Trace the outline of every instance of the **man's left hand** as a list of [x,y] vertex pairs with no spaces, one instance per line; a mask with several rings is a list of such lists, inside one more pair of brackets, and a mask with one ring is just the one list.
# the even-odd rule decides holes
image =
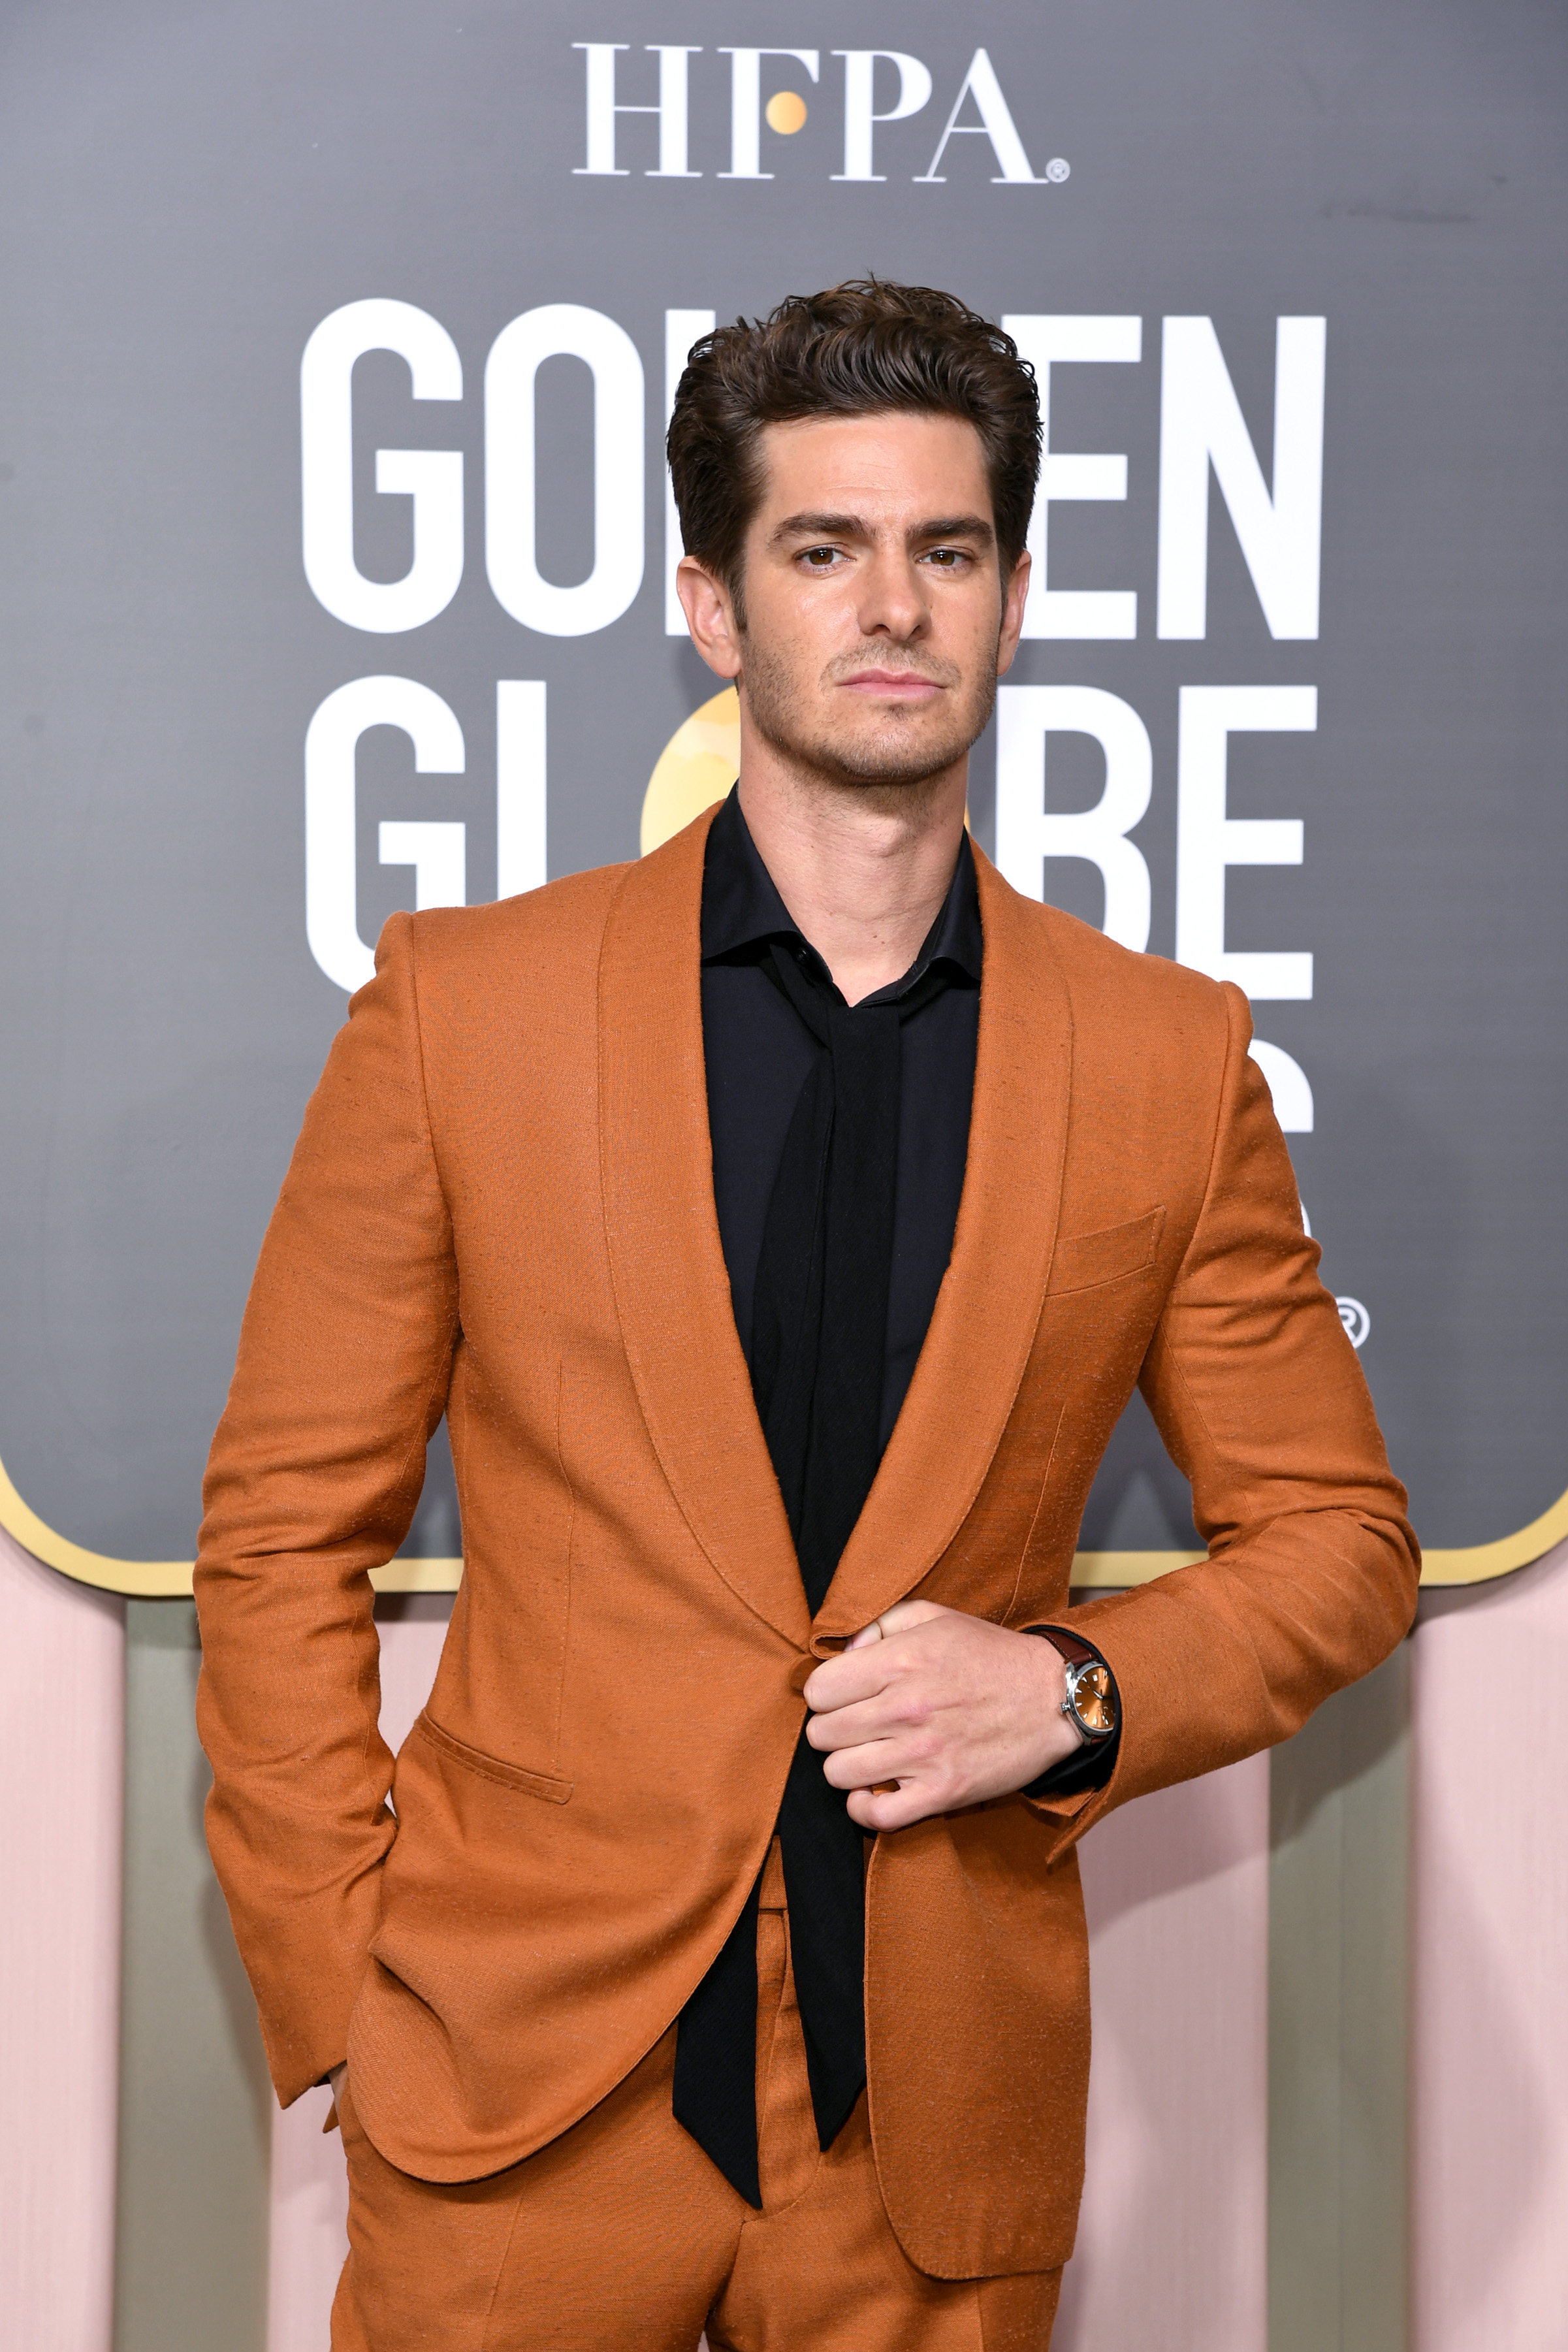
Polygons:
[[856,1635],[843,1653],[820,1664],[804,1685],[810,1744],[825,1753],[824,1773],[831,1785],[849,1791],[847,1809],[852,1821],[867,1831],[888,1831],[1021,1789],[1081,1744],[1082,1734],[1061,1711],[1065,1689],[1065,1663],[1051,1643],[930,1601],[900,1602]]

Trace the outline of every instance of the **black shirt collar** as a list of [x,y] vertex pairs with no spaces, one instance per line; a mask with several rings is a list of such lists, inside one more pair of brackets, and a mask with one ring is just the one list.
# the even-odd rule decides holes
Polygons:
[[[789,942],[818,981],[831,985],[825,964],[789,915],[745,822],[736,790],[732,790],[711,824],[706,844],[701,913],[701,947],[703,962],[758,961],[774,940]],[[869,1003],[896,1002],[938,961],[976,986],[981,980],[983,946],[977,879],[967,832],[964,832],[947,897],[908,972],[865,1000]]]

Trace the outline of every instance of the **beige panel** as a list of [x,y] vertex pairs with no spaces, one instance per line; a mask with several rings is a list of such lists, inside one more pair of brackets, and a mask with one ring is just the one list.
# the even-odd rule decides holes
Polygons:
[[1409,1757],[1407,1730],[1410,1652],[1407,1643],[1366,1680],[1328,1702],[1296,1738],[1274,1752],[1270,1880],[1269,2229],[1270,2352],[1403,2352],[1407,2339]]
[[115,2352],[264,2352],[268,2129],[271,2099],[252,2001],[202,1837],[202,1808],[210,1777],[196,1739],[193,1711],[198,1657],[193,1605],[179,1601],[131,1601],[127,1609],[125,1877]]

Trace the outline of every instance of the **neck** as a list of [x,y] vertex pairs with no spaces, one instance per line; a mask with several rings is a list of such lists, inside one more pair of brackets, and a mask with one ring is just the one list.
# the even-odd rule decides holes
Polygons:
[[738,796],[751,835],[794,922],[825,961],[840,992],[850,1005],[901,977],[914,961],[951,886],[965,821],[967,758],[919,784],[857,785],[830,780],[785,761],[744,725]]

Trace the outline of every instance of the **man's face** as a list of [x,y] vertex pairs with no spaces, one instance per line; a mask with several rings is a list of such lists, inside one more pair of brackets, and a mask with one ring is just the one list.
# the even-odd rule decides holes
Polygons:
[[956,418],[899,413],[770,425],[761,435],[766,485],[746,541],[741,598],[746,625],[736,632],[740,692],[756,730],[780,752],[843,784],[913,784],[953,767],[982,732],[1017,642],[1029,562],[1002,582],[982,447],[974,427]]

